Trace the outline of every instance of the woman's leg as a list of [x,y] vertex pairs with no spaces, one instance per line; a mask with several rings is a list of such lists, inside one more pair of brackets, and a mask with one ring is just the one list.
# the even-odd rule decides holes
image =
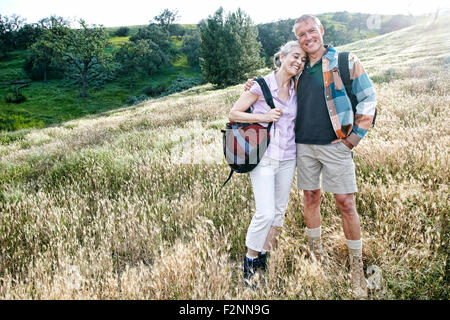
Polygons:
[[273,246],[276,242],[277,236],[281,230],[284,223],[285,213],[287,206],[289,198],[291,188],[295,173],[296,161],[294,158],[294,160],[280,161],[274,177],[275,199],[275,214],[273,222],[264,246],[264,250],[269,251]]
[[250,176],[252,184],[255,202],[255,212],[248,229],[246,239],[246,245],[249,250],[249,254],[256,254],[262,251],[264,246],[265,241],[272,225],[275,214],[275,172],[276,168],[274,160],[272,160],[264,156],[263,158],[255,169],[251,171]]

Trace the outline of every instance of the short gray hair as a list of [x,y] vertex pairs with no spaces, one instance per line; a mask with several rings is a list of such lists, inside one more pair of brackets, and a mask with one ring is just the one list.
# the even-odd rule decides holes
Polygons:
[[293,28],[292,30],[294,34],[296,34],[295,29],[296,24],[300,23],[301,22],[308,20],[313,20],[318,27],[322,26],[320,19],[313,15],[309,14],[305,14],[296,19],[295,24],[294,22]]
[[280,68],[281,66],[281,62],[280,55],[286,56],[286,55],[290,53],[293,47],[298,46],[300,47],[300,43],[296,40],[292,40],[281,46],[279,51],[274,55],[274,65],[276,68]]

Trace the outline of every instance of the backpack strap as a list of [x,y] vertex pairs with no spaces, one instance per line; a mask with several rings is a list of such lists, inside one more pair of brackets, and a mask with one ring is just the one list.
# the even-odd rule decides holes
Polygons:
[[349,57],[349,52],[339,52],[338,60],[338,64],[339,72],[345,88],[347,95],[348,96],[350,100],[352,105],[353,113],[356,114],[356,106],[358,103],[356,96],[353,94],[352,89],[352,85],[353,81],[350,78],[349,65],[348,61]]
[[272,95],[271,94],[270,90],[264,78],[260,77],[261,78],[255,78],[255,81],[257,81],[261,88],[266,102],[272,109],[275,108]]
[[[356,115],[356,107],[358,103],[356,96],[353,94],[352,89],[352,85],[353,81],[350,79],[349,64],[348,62],[349,58],[349,52],[339,52],[338,57],[338,64],[339,72],[345,88],[347,95],[349,98],[351,102],[354,115]],[[375,110],[374,118],[372,122],[372,126],[374,126],[376,117],[377,115],[377,110]]]
[[[273,100],[273,98],[270,90],[264,78],[260,77],[261,78],[256,78],[253,80],[257,81],[261,88],[266,102],[273,110],[275,107]],[[267,128],[269,133],[273,123],[274,127],[276,125],[272,122],[270,122]]]
[[231,178],[234,172],[235,171],[231,169],[228,177],[226,181],[223,183],[222,188],[226,185]]

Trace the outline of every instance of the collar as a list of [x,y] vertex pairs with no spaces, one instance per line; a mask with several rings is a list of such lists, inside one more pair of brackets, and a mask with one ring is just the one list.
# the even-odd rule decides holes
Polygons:
[[[279,91],[278,84],[276,80],[275,73],[276,75],[277,70],[276,70],[272,72],[266,80],[269,83],[267,83],[271,92],[277,92]],[[290,85],[289,91],[294,90],[294,82],[292,79]]]
[[[333,46],[329,45],[324,45],[325,49],[326,49],[321,59],[316,62],[315,65],[320,62],[321,62],[324,57],[330,61],[335,60],[335,55],[336,51]],[[307,59],[305,63],[305,67],[309,66],[309,59],[307,56]]]
[[326,49],[326,51],[323,57],[324,57],[330,61],[332,61],[336,60],[336,50],[333,46],[329,45],[324,45],[324,46]]

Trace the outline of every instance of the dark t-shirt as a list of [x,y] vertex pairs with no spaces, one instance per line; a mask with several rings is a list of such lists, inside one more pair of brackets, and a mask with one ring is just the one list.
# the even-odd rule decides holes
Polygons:
[[302,74],[299,79],[297,96],[298,108],[295,131],[296,135],[295,142],[303,144],[317,144],[321,145],[330,143],[337,138],[330,119],[324,93],[324,85],[322,67],[322,59],[311,67],[308,60]]

